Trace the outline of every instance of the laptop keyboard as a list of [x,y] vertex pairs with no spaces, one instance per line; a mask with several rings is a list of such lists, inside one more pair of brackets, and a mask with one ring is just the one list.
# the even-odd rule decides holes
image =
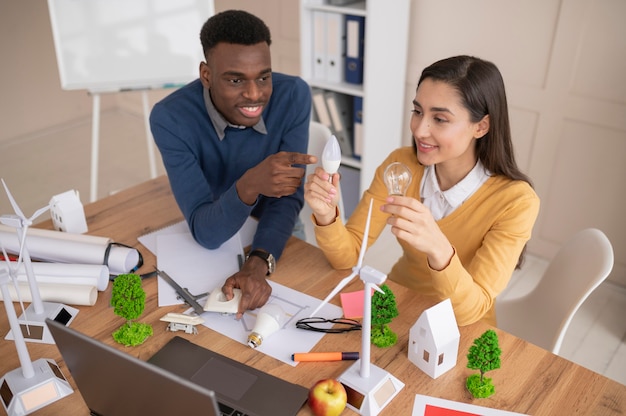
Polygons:
[[232,408],[220,402],[218,402],[219,411],[221,416],[247,416],[247,414],[240,411]]

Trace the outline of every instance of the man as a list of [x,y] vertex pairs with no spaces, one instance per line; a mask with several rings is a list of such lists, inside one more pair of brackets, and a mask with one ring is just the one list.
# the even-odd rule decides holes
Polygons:
[[251,214],[259,220],[250,253],[240,271],[229,277],[221,288],[227,298],[232,300],[234,287],[243,291],[237,318],[247,309],[254,309],[266,303],[272,290],[266,280],[291,234],[303,204],[303,164],[315,163],[317,159],[306,154],[311,107],[310,88],[299,78],[272,72],[270,50],[271,39],[268,27],[258,18],[244,11],[229,10],[210,17],[201,29],[200,37],[206,61],[200,63],[199,78],[173,93],[155,105],[150,117],[151,129],[163,159],[174,195],[196,241],[206,248],[215,249],[235,234]]

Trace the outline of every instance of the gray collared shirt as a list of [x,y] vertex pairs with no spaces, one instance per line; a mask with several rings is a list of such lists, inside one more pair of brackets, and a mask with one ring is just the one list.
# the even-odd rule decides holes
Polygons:
[[446,191],[441,191],[436,176],[435,165],[426,166],[420,187],[420,193],[423,199],[424,205],[428,207],[435,220],[439,220],[449,215],[478,190],[487,180],[491,176],[479,160],[471,171],[458,183]]
[[[215,107],[210,96],[209,89],[203,88],[203,96],[208,115],[215,129],[219,139],[223,140],[225,136],[225,130],[227,127],[231,127],[245,130],[246,126],[233,125],[224,118]],[[257,124],[251,127],[261,134],[267,134],[267,130],[262,117],[261,117]]]

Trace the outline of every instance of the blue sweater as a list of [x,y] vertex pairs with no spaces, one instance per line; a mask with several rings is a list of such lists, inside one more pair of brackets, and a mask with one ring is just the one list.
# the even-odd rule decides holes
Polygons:
[[251,128],[239,129],[227,127],[224,139],[220,141],[207,112],[203,96],[203,87],[199,79],[190,83],[171,94],[155,105],[150,116],[151,130],[162,157],[173,193],[195,239],[201,245],[210,249],[217,248],[235,234],[251,214],[260,220],[251,248],[263,248],[279,258],[290,235],[303,204],[303,185],[292,195],[280,198],[260,196],[252,207],[240,200],[235,187],[236,181],[249,169],[257,165],[268,156],[283,151],[307,153],[311,102],[310,88],[302,79],[278,73],[272,73],[273,93],[263,112],[263,118],[268,134],[264,135]]

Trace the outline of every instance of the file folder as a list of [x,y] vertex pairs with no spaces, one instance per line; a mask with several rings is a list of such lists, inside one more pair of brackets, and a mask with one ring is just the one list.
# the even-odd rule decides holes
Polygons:
[[327,60],[326,75],[326,80],[329,82],[338,83],[343,82],[344,78],[345,56],[345,28],[343,15],[336,13],[326,12],[326,56]]
[[364,35],[365,17],[361,16],[345,15],[345,22],[346,44],[345,73],[345,81],[354,84],[363,84],[364,44]]
[[354,148],[353,157],[360,159],[362,154],[363,146],[363,124],[362,120],[363,104],[363,97],[355,96],[353,109],[354,113]]
[[324,90],[317,88],[312,88],[312,96],[314,115],[314,119],[327,127],[332,131],[333,128],[331,120],[326,104],[326,100],[324,94]]
[[313,11],[312,15],[313,27],[313,58],[312,60],[313,66],[312,70],[313,78],[320,80],[326,80],[327,57],[326,50],[326,12],[318,11]]
[[342,154],[348,156],[353,154],[352,144],[353,122],[353,97],[348,95],[332,91],[325,91],[326,104],[332,124],[331,130],[335,134],[340,146]]

